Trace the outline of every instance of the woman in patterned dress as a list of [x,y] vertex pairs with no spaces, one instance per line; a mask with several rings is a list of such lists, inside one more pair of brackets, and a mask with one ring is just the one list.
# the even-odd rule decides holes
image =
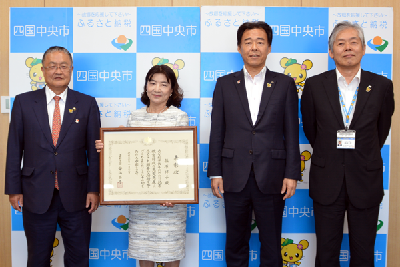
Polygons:
[[[174,205],[168,202],[161,205],[131,205],[129,211],[129,256],[133,258],[138,259],[141,267],[153,267],[155,262],[164,262],[166,267],[178,267],[181,259],[185,258],[186,222],[186,216],[187,210],[185,204],[180,204]],[[165,65],[156,65],[149,70],[146,76],[144,91],[141,97],[141,101],[147,106],[132,112],[128,120],[127,127],[143,127],[188,126],[188,118],[187,114],[179,109],[183,97],[183,93],[177,82],[176,76],[171,68]],[[96,147],[99,152],[103,147],[102,140],[96,140]]]

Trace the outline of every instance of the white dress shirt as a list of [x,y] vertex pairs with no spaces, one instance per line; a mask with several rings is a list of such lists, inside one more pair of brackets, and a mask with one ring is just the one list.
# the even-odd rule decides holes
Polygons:
[[[55,108],[55,103],[54,96],[56,96],[56,94],[46,86],[44,90],[45,90],[46,99],[48,116],[49,118],[49,122],[50,130],[52,130],[53,116]],[[65,108],[66,98],[67,100],[67,94],[68,88],[67,88],[59,95],[61,98],[59,102],[61,124],[62,126],[64,112]]]
[[267,70],[265,66],[263,68],[253,79],[244,66],[243,69],[245,80],[245,85],[250,112],[253,125],[256,123],[263,90],[263,87],[265,79],[265,74]]
[[[337,79],[337,83],[341,91],[341,92],[346,109],[347,113],[348,112],[353,98],[357,88],[359,87],[359,85],[361,78],[361,68],[360,68],[355,76],[352,81],[348,84],[342,74],[336,68]],[[346,125],[346,115],[343,110],[343,108],[341,104],[339,98],[339,102],[343,119],[344,124],[345,124],[348,128],[351,123],[355,109],[355,107],[357,100],[355,101],[353,109],[349,116],[349,123]]]

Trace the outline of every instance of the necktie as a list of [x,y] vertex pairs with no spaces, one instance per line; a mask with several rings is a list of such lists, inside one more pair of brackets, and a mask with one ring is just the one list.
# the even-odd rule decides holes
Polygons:
[[[61,121],[59,103],[61,97],[57,96],[54,96],[55,103],[55,107],[53,116],[52,131],[52,137],[54,146],[56,146],[58,140],[61,127]],[[55,172],[55,188],[58,189],[59,189],[57,176],[57,169]]]

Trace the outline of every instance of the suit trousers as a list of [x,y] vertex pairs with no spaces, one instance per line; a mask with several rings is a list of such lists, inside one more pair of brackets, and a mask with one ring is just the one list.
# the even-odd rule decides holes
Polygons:
[[339,261],[341,245],[343,236],[343,226],[345,215],[345,211],[347,211],[347,217],[349,232],[350,258],[350,267],[374,267],[374,248],[377,229],[377,224],[379,212],[379,205],[365,209],[360,209],[353,206],[349,200],[346,188],[345,181],[343,181],[343,185],[340,193],[336,201],[330,205],[322,205],[315,201],[313,201],[315,218],[315,224],[317,243],[317,253],[315,263],[315,267],[340,267],[340,261]]
[[257,185],[254,172],[252,168],[245,188],[240,192],[224,192],[226,224],[226,241],[225,254],[227,267],[246,267],[249,263],[249,242],[251,235],[252,212],[254,209],[256,223],[259,230],[259,239],[261,243],[260,254],[260,267],[282,267],[281,246],[281,239],[282,219],[284,204],[283,195],[279,194],[265,194],[260,191]]
[[91,230],[91,216],[86,209],[74,212],[67,212],[64,208],[59,195],[59,191],[55,189],[49,209],[43,214],[33,213],[23,208],[23,224],[27,240],[28,252],[28,258],[27,267],[50,267],[50,259],[58,223],[61,229],[61,233],[65,250],[64,257],[64,267],[89,267],[89,246]]

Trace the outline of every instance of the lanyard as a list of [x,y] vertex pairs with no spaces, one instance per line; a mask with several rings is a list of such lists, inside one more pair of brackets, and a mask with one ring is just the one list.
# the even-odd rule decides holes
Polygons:
[[[350,124],[349,123],[349,117],[354,107],[356,99],[357,99],[357,96],[359,88],[358,86],[357,88],[354,95],[350,106],[348,112],[347,110],[345,106],[345,105],[342,94],[340,89],[338,85],[339,96],[342,108],[346,118],[346,125]],[[346,130],[347,128],[349,126],[346,126]]]

